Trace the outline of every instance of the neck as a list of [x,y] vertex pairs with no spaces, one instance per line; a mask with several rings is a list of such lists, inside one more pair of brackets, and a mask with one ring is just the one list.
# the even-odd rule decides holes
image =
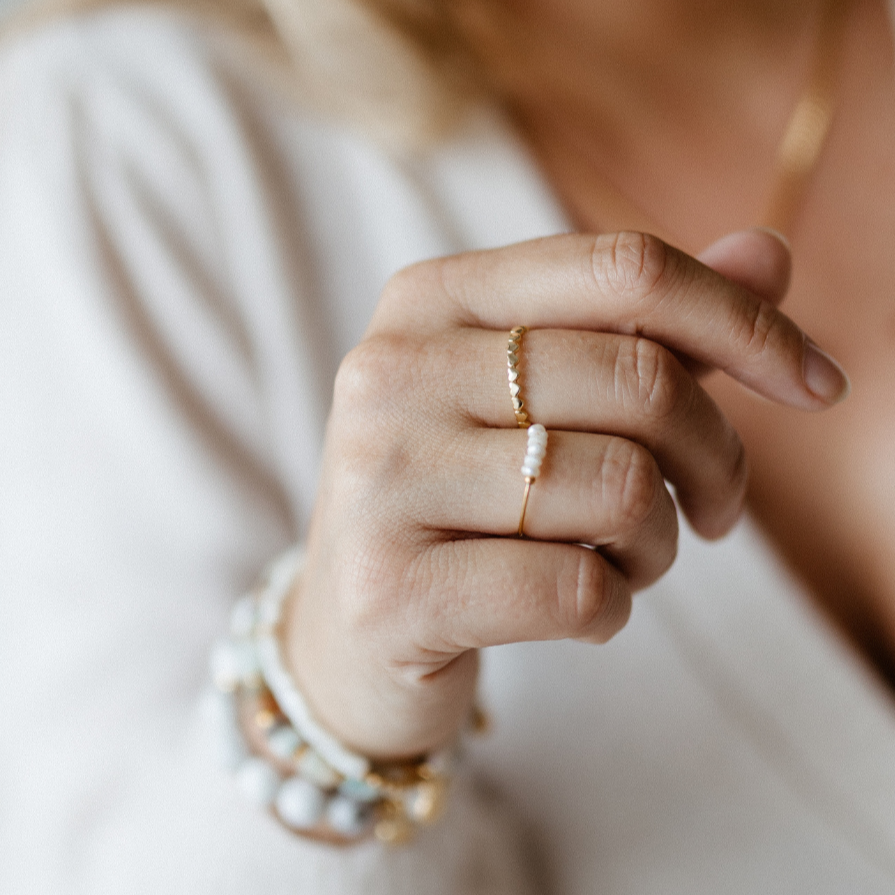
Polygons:
[[479,30],[480,40],[491,29],[490,43],[501,43],[499,28],[506,42],[527,34],[540,42],[549,41],[561,43],[565,52],[576,51],[594,57],[611,58],[628,66],[633,70],[666,66],[679,67],[681,59],[689,63],[724,56],[731,50],[767,54],[790,47],[793,36],[810,29],[828,0],[728,0],[722,4],[714,0],[526,0],[452,0],[460,18]]
[[[688,196],[675,195],[674,180],[693,197],[692,185],[674,174],[695,167],[705,172],[708,189],[734,167],[754,185],[771,178],[775,150],[804,83],[825,0],[660,0],[460,0],[465,29],[544,167],[580,225],[592,229],[620,225],[652,230],[685,245],[691,240],[669,221],[665,209],[687,208]],[[575,180],[595,171],[645,213],[642,220],[593,220],[587,214],[591,193]],[[761,196],[753,207],[731,200],[742,212],[742,221],[700,216],[705,228],[691,233],[696,244],[724,226],[755,223],[761,212]],[[733,192],[737,184],[728,178],[726,182]],[[604,193],[598,206],[608,207]]]

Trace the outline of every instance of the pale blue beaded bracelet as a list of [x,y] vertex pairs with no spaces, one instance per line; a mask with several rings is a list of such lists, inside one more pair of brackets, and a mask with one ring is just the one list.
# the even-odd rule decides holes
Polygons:
[[256,588],[236,603],[230,618],[230,636],[216,644],[211,653],[211,673],[215,688],[206,701],[206,714],[215,729],[220,762],[234,773],[239,789],[252,801],[269,810],[292,831],[339,843],[353,842],[372,834],[383,841],[394,844],[409,840],[417,827],[431,823],[440,815],[459,751],[459,743],[414,763],[379,765],[345,747],[317,722],[282,662],[277,637],[282,607],[305,563],[302,551],[294,548],[271,565]]

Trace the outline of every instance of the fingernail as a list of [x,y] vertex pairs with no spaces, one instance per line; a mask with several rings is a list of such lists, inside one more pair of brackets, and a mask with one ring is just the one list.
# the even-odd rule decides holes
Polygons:
[[803,361],[803,378],[808,389],[816,396],[829,404],[834,404],[845,399],[849,394],[851,387],[848,377],[836,361],[812,342],[806,339]]
[[759,226],[754,228],[755,230],[767,233],[768,234],[775,238],[785,246],[791,252],[791,244],[787,236],[780,231],[774,228],[766,226]]

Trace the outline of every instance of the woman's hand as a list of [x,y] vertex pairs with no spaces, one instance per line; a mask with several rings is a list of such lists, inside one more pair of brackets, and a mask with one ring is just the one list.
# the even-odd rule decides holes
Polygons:
[[[628,620],[632,591],[654,582],[673,562],[679,525],[666,480],[674,486],[680,507],[697,531],[710,538],[726,533],[740,512],[746,487],[746,461],[739,437],[696,379],[706,368],[718,368],[771,400],[807,410],[823,409],[842,397],[848,386],[842,374],[775,306],[787,287],[790,255],[781,242],[762,230],[726,236],[702,257],[722,274],[651,237],[634,234],[559,237],[421,263],[396,275],[386,288],[364,341],[344,360],[337,379],[319,498],[312,524],[306,573],[289,608],[284,635],[289,663],[318,718],[348,744],[369,755],[394,758],[421,754],[449,740],[467,716],[474,694],[478,648],[507,642],[570,638],[602,643]],[[515,422],[505,371],[509,329],[527,325],[518,365],[529,417],[551,431],[547,455],[530,495],[523,540],[516,538],[524,483],[520,470],[527,438]]]

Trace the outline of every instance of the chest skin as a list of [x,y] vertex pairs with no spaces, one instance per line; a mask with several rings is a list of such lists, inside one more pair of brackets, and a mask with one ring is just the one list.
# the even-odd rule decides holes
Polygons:
[[[883,0],[854,0],[844,38],[837,114],[819,163],[815,169],[790,235],[794,259],[792,286],[782,308],[843,365],[852,380],[852,394],[842,405],[818,415],[773,406],[720,375],[709,376],[705,385],[741,433],[751,465],[750,510],[783,557],[841,632],[895,689],[895,76],[891,28]],[[739,132],[718,124],[717,110],[700,127],[673,126],[686,118],[675,111],[656,127],[633,128],[628,152],[614,155],[601,141],[600,128],[593,126],[588,150],[586,126],[564,130],[542,107],[518,115],[537,160],[572,217],[583,230],[651,229],[692,253],[727,232],[760,222],[762,194],[769,183],[776,143],[800,90],[793,84],[779,90],[758,87],[750,108],[761,113]],[[605,202],[605,173],[615,172],[616,185],[632,201],[618,210]],[[626,158],[650,159],[637,170],[626,170]],[[773,129],[761,128],[762,121],[773,121]]]
[[823,414],[800,413],[772,405],[715,376],[707,385],[743,437],[751,462],[750,505],[755,516],[787,561],[846,635],[895,687],[895,70],[890,32],[880,9],[870,10],[851,33],[835,124],[792,235],[794,259],[793,284],[782,308],[845,366],[852,382],[852,393],[844,403]]

